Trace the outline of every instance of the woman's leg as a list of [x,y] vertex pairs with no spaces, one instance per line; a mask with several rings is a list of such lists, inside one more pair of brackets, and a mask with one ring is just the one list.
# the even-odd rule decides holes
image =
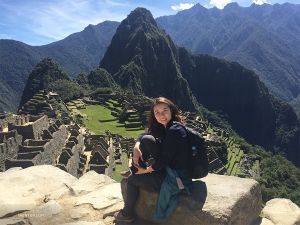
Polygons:
[[164,170],[157,171],[150,173],[137,175],[133,174],[128,177],[127,188],[126,193],[126,197],[124,201],[124,205],[123,212],[124,216],[133,215],[134,211],[134,207],[137,200],[139,196],[139,188],[141,187],[150,191],[155,191],[159,192],[160,189],[162,184],[165,177],[165,170],[163,169]]
[[[126,197],[124,201],[125,205],[123,211],[124,216],[133,215],[134,207],[137,200],[139,196],[139,187],[146,189],[150,191],[155,191],[159,192],[160,189],[166,174],[164,169],[150,173],[138,175],[134,174],[137,170],[133,165],[131,168],[132,174],[128,178],[126,194]],[[161,145],[152,135],[145,135],[142,139],[140,145],[140,149],[143,155],[144,162],[151,157],[156,161],[161,155],[162,150]],[[142,165],[143,163],[140,159],[139,163]]]
[[[140,145],[140,149],[142,153],[144,161],[143,162],[140,158],[139,161],[139,165],[143,167],[146,167],[145,162],[152,157],[154,160],[155,161],[159,158],[161,157],[162,149],[160,142],[155,139],[152,135],[144,135],[142,139]],[[132,166],[130,168],[131,171],[134,175],[137,171],[137,168],[133,165],[133,161],[132,164]]]
[[[162,149],[161,143],[155,139],[152,135],[145,135],[142,139],[140,145],[140,149],[142,152],[144,160],[146,160],[151,156],[155,161],[161,157]],[[145,158],[144,156],[145,154]]]

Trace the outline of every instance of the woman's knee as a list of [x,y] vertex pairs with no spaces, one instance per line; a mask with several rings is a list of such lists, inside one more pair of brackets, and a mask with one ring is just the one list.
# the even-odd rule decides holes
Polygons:
[[156,160],[158,159],[162,151],[160,143],[151,135],[146,135],[142,138],[140,146],[140,150],[141,150],[145,161],[146,160],[147,160],[150,155]]
[[144,135],[141,140],[141,145],[142,143],[145,144],[149,144],[150,143],[151,144],[156,143],[156,138],[155,140],[154,136],[150,135]]
[[138,187],[140,186],[140,182],[141,182],[139,178],[140,175],[131,174],[128,178],[127,183],[129,185],[133,187]]

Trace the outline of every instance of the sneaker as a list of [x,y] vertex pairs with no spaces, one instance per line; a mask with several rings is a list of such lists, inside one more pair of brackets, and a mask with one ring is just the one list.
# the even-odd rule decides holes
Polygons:
[[131,173],[131,171],[129,170],[125,171],[121,171],[120,174],[124,179],[127,179],[128,177]]
[[133,216],[124,216],[122,212],[122,210],[119,211],[114,214],[114,216],[115,220],[120,221],[127,222],[131,222],[135,219],[134,218]]

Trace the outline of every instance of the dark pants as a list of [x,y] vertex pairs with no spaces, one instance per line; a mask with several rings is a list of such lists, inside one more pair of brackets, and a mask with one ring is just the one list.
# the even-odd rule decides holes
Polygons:
[[[137,175],[134,172],[136,168],[133,166],[131,167],[132,173],[128,178],[125,202],[123,213],[126,216],[134,214],[134,207],[137,200],[139,196],[139,188],[141,187],[150,191],[155,191],[159,192],[164,179],[166,175],[165,169],[164,169],[150,173]],[[149,135],[145,135],[142,139],[140,145],[140,149],[142,153],[144,161],[152,157],[155,161],[161,157],[162,148],[160,144],[153,136]]]

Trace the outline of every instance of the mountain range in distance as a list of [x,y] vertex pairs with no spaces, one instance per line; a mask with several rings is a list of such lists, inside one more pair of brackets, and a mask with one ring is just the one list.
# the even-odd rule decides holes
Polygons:
[[[177,46],[185,46],[195,53],[208,54],[231,61],[235,61],[254,71],[266,85],[274,96],[291,103],[296,111],[300,113],[300,99],[299,95],[300,71],[300,24],[300,5],[289,4],[259,5],[254,4],[249,7],[241,7],[236,3],[230,3],[222,11],[216,8],[208,9],[198,4],[191,8],[180,12],[175,15],[156,18],[157,24],[168,33]],[[52,57],[66,71],[68,75],[74,78],[81,72],[88,72],[97,67],[120,23],[116,22],[106,21],[95,26],[89,25],[81,32],[75,33],[60,41],[42,46],[30,46],[23,43],[11,40],[0,40],[0,92],[0,111],[16,111],[29,74],[36,63],[46,57]]]

